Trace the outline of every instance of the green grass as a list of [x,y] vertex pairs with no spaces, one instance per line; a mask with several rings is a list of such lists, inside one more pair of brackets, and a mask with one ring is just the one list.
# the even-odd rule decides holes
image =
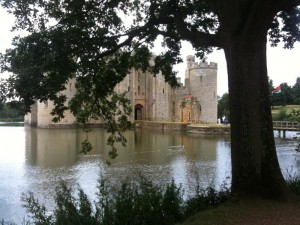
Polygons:
[[298,105],[287,105],[285,106],[276,106],[272,107],[271,112],[272,110],[272,114],[273,120],[277,120],[277,118],[280,119],[286,115],[289,115],[290,114],[292,110],[300,110],[300,106]]

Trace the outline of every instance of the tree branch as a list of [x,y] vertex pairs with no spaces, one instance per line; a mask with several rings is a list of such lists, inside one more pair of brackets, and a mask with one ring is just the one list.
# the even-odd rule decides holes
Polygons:
[[265,36],[275,15],[276,15],[276,11],[277,5],[275,4],[277,3],[272,0],[254,0],[249,7],[249,12],[246,21],[245,26],[243,29],[245,34],[250,35],[252,35],[253,31],[260,32],[262,32],[262,35]]
[[[147,24],[143,26],[130,31],[126,34],[122,35],[118,35],[121,37],[122,36],[128,36],[128,38],[122,42],[117,45],[113,48],[109,50],[105,51],[97,56],[99,57],[97,58],[102,58],[106,56],[110,55],[116,52],[121,48],[127,46],[131,44],[134,38],[139,36],[139,39],[142,40],[149,34],[147,33],[152,33],[147,31],[149,28],[149,24]],[[140,34],[144,32],[146,33],[142,35]]]
[[181,12],[177,12],[174,21],[180,37],[184,40],[191,42],[195,47],[222,47],[222,43],[216,34],[211,34],[199,31],[197,32],[189,30],[186,23],[184,22],[183,18],[180,13]]

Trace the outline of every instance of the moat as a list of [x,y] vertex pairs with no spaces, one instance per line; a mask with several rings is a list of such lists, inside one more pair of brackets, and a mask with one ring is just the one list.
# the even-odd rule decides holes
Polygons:
[[[137,129],[124,133],[128,141],[126,148],[119,147],[117,159],[111,161],[111,165],[107,165],[109,147],[105,145],[108,135],[101,129],[94,129],[89,135],[89,139],[95,150],[85,155],[80,153],[81,142],[85,137],[85,133],[78,129],[41,129],[19,126],[0,126],[0,219],[9,220],[21,225],[26,212],[21,206],[20,198],[22,193],[33,192],[38,199],[47,206],[53,205],[53,194],[56,186],[62,179],[71,185],[79,184],[91,197],[95,196],[98,179],[102,177],[109,179],[113,184],[117,184],[127,176],[135,177],[140,173],[157,183],[162,185],[168,183],[174,178],[175,184],[182,184],[186,195],[193,192],[198,182],[203,187],[214,184],[218,186],[225,181],[230,182],[231,165],[230,158],[230,139],[228,135],[208,136],[180,132],[145,129]],[[289,133],[285,139],[276,138],[277,152],[281,168],[285,176],[300,174],[300,153],[294,150],[300,143],[299,138],[293,139],[296,133]]]

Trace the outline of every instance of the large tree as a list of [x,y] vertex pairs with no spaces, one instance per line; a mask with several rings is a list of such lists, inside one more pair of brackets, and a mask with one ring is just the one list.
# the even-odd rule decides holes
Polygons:
[[281,83],[280,85],[281,91],[280,89],[280,93],[271,93],[270,97],[272,106],[277,105],[285,106],[286,105],[290,105],[294,104],[295,98],[293,90],[291,86],[290,86],[286,83]]
[[297,77],[296,82],[292,88],[295,99],[294,98],[295,104],[296,104],[300,105],[300,77]]
[[224,93],[218,100],[218,118],[220,118],[220,119],[224,116],[229,117],[229,121],[230,119],[229,102],[229,93]]
[[292,48],[294,43],[300,39],[299,24],[299,10],[300,0],[128,0],[1,0],[3,6],[16,16],[15,29],[27,30],[28,35],[14,40],[15,48],[7,51],[3,59],[3,67],[14,74],[10,80],[10,86],[25,103],[28,109],[35,98],[44,100],[54,98],[59,105],[57,113],[63,112],[62,102],[64,98],[55,99],[55,94],[62,89],[67,79],[76,74],[78,87],[82,96],[74,101],[77,108],[89,105],[82,115],[87,115],[91,110],[100,116],[109,104],[101,105],[102,99],[110,94],[114,85],[121,81],[131,67],[146,69],[149,65],[150,50],[159,35],[163,36],[163,41],[166,51],[154,58],[155,66],[150,69],[155,75],[160,69],[169,82],[175,81],[170,65],[183,61],[180,57],[181,40],[190,42],[196,51],[198,56],[203,58],[215,48],[220,48],[224,50],[227,63],[230,102],[232,166],[232,193],[239,195],[253,194],[279,198],[287,197],[289,193],[280,169],[276,153],[272,127],[266,59],[267,36],[274,47],[283,40],[285,48]]

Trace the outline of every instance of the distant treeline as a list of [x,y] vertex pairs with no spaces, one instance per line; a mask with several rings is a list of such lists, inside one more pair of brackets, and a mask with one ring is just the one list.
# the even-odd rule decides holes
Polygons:
[[273,85],[273,81],[271,80],[269,80],[270,93],[270,97],[272,106],[276,106],[295,105],[300,105],[300,78],[299,76],[296,80],[296,83],[292,86],[290,86],[286,83],[281,83],[280,85],[281,91],[278,93],[274,93],[271,91],[275,89],[275,87]]
[[[300,107],[300,77],[296,78],[296,83],[292,86],[290,86],[286,83],[282,83],[278,86],[275,87],[272,80],[269,80],[269,85],[271,105],[272,107],[276,106],[299,105]],[[218,97],[218,118],[222,118],[222,116],[226,116],[230,118],[229,105],[229,95],[228,93],[224,93],[221,97]],[[299,121],[299,113],[300,113],[298,109],[288,110],[282,109],[280,113],[281,116],[280,119],[286,119],[296,121],[294,120]],[[275,90],[281,90],[279,91],[273,91]]]
[[0,100],[0,121],[11,122],[20,122],[24,120],[24,116],[23,111],[24,113],[24,107],[22,103],[17,101],[7,102],[8,103],[2,102]]

